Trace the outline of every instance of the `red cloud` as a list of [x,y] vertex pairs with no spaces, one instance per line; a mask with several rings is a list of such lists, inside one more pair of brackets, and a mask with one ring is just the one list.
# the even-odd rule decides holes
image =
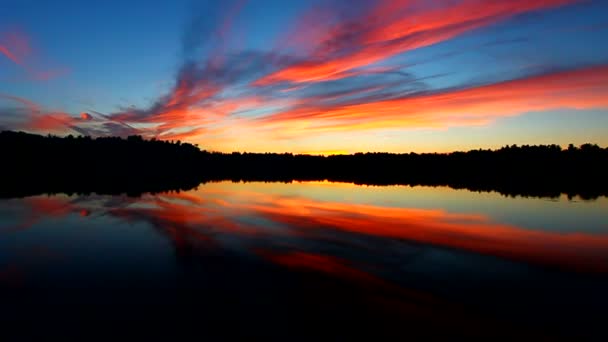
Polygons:
[[535,1],[523,0],[495,1],[463,0],[452,6],[438,6],[437,4],[419,0],[383,0],[378,3],[371,13],[352,21],[342,22],[328,29],[326,34],[310,34],[305,31],[304,36],[312,39],[311,45],[316,45],[316,49],[307,61],[292,65],[259,79],[253,84],[262,86],[284,81],[297,83],[325,81],[347,77],[352,70],[373,64],[398,54],[444,41],[475,29],[489,25],[519,14],[536,10],[554,7],[574,2],[573,0],[543,0]]
[[46,132],[53,131],[61,131],[72,125],[75,122],[74,117],[66,113],[56,112],[52,112],[41,115],[34,115],[31,119],[27,124],[27,129],[30,130]]
[[21,122],[15,125],[17,126],[13,128],[30,131],[51,132],[58,132],[70,129],[82,133],[75,124],[78,123],[78,119],[66,113],[59,111],[49,111],[44,109],[39,105],[26,99],[14,96],[0,94],[0,99],[4,99],[19,103],[23,106],[26,111],[26,115]]
[[24,69],[27,73],[29,78],[38,81],[47,81],[66,74],[70,71],[65,68],[54,70],[39,70],[28,63],[32,54],[33,49],[31,48],[28,37],[21,33],[17,32],[12,32],[0,35],[0,53],[17,65]]
[[[233,60],[228,56],[224,42],[214,42],[207,62],[186,60],[180,69],[174,88],[147,109],[128,109],[115,114],[75,117],[59,112],[45,112],[35,105],[23,103],[31,113],[25,129],[44,130],[78,130],[82,127],[95,127],[94,134],[122,135],[139,134],[149,138],[191,140],[204,136],[205,142],[218,141],[223,150],[230,143],[233,149],[244,138],[261,141],[278,137],[299,138],[315,133],[379,129],[445,127],[457,125],[480,125],[499,117],[516,115],[529,111],[553,109],[562,107],[582,109],[608,106],[603,94],[607,93],[608,67],[601,66],[526,78],[489,85],[396,98],[405,92],[391,91],[399,82],[370,83],[365,87],[343,89],[318,95],[325,84],[313,84],[318,82],[370,74],[394,72],[398,69],[373,64],[392,56],[447,40],[520,14],[568,4],[576,0],[498,1],[462,0],[451,2],[433,2],[418,0],[378,0],[366,14],[345,20],[330,11],[317,9],[303,16],[293,30],[275,48],[274,52],[260,55],[264,66],[282,67],[267,74],[260,74],[248,53]],[[43,80],[58,76],[65,71],[33,72],[27,65],[28,55],[32,52],[24,35],[0,36],[0,53],[26,69],[32,78]],[[243,4],[238,3],[216,31],[221,41],[231,34],[231,25]],[[254,118],[229,115],[239,112],[258,109]],[[257,88],[250,85],[270,85],[279,82],[293,83],[280,87]],[[297,63],[287,50],[303,57]]]
[[20,34],[15,32],[11,32],[11,33],[0,35],[0,52],[6,57],[16,64],[21,65],[24,63],[24,59],[30,54],[31,50],[28,39],[24,36]]
[[[605,95],[608,91],[608,65],[599,66],[535,76],[465,89],[386,100],[328,106],[317,106],[315,100],[302,101],[300,105],[290,110],[258,119],[257,125],[282,125],[293,134],[309,134],[311,130],[324,131],[342,131],[368,129],[437,127],[472,124],[484,124],[496,118],[521,114],[526,112],[565,108],[584,109],[608,107],[608,99]],[[299,130],[305,126],[304,132]]]
[[40,112],[41,108],[35,103],[26,99],[19,97],[10,95],[0,94],[0,99],[4,99],[12,101],[17,102],[26,107],[29,111],[34,112]]
[[0,52],[12,61],[17,64],[21,64],[21,62],[18,57],[13,54],[6,46],[0,45]]
[[66,75],[70,73],[70,70],[66,68],[61,68],[61,69],[33,72],[32,71],[30,76],[35,80],[40,81],[47,81]]

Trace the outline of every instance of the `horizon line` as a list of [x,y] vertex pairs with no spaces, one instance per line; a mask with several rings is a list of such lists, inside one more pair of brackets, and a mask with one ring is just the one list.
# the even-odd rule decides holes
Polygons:
[[558,146],[562,150],[566,150],[571,145],[576,148],[580,148],[585,145],[596,146],[602,149],[608,149],[608,146],[602,146],[598,143],[590,142],[579,144],[569,143],[564,145],[555,143],[545,144],[505,144],[499,147],[489,147],[485,148],[481,147],[473,148],[466,150],[455,150],[427,152],[406,151],[398,152],[392,152],[375,150],[363,151],[356,151],[352,152],[343,150],[314,151],[298,152],[291,151],[279,152],[256,152],[233,150],[228,152],[215,150],[209,150],[202,148],[197,144],[191,143],[187,141],[175,140],[165,140],[154,137],[148,138],[140,135],[118,136],[96,136],[77,134],[79,135],[69,134],[65,135],[34,133],[23,131],[5,130],[1,130],[0,133],[20,133],[44,137],[52,137],[64,139],[69,137],[78,138],[80,137],[93,139],[116,138],[126,140],[130,137],[139,137],[145,141],[160,141],[170,143],[188,144],[197,148],[202,152],[214,153],[231,154],[237,153],[242,154],[287,154],[307,156],[353,156],[359,154],[441,154],[464,153],[474,151],[495,151],[507,148],[532,147],[543,147]]

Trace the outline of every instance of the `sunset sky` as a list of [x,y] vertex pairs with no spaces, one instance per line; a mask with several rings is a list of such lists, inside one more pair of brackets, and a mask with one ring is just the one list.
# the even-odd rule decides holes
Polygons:
[[195,143],[206,150],[329,154],[364,151],[421,152],[494,148],[510,144],[579,144],[590,142],[608,147],[608,1],[602,0],[340,0],[133,1],[3,0],[0,6],[0,128],[58,135],[126,136],[135,134],[167,140],[179,140]]

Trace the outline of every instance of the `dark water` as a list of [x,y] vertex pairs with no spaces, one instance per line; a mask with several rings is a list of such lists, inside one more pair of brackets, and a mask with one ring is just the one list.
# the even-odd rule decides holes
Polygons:
[[189,336],[223,339],[252,337],[281,340],[316,339],[419,339],[438,335],[475,338],[580,339],[602,340],[608,336],[604,328],[608,301],[608,200],[509,198],[496,194],[421,187],[373,187],[327,183],[226,183],[205,184],[193,191],[143,196],[139,198],[108,196],[45,196],[0,200],[0,336],[82,336],[90,338],[129,332],[138,336],[181,338]]

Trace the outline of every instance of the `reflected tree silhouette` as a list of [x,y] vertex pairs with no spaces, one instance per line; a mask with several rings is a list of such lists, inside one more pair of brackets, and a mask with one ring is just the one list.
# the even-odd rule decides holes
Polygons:
[[496,191],[508,196],[525,196],[556,197],[562,194],[590,199],[608,195],[608,149],[589,143],[576,147],[571,143],[565,150],[560,145],[521,146],[513,145],[494,150],[476,150],[443,154],[433,153],[358,153],[351,155],[322,156],[269,153],[224,153],[201,150],[197,146],[179,141],[147,140],[140,136],[94,138],[82,136],[74,137],[43,136],[19,132],[0,132],[0,148],[2,152],[3,170],[1,197],[24,196],[45,193],[73,193],[126,194],[137,196],[145,192],[160,192],[168,190],[191,189],[204,182],[225,180],[240,181],[275,181],[284,182],[314,180],[324,180],[372,185],[409,185],[444,186],[475,191]]

